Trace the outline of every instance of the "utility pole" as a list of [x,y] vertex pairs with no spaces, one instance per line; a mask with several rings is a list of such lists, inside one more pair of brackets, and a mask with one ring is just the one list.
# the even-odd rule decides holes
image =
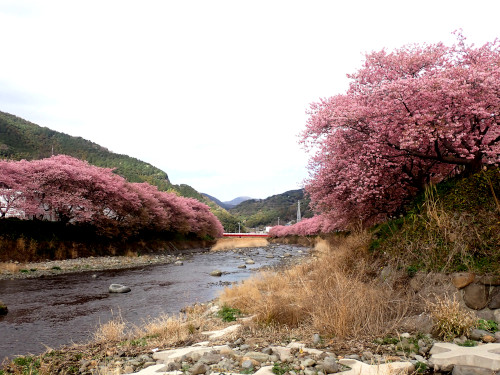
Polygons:
[[297,223],[301,221],[301,217],[300,204],[300,200],[298,200],[297,218],[296,223],[297,221]]
[[280,217],[278,217],[278,227],[280,224],[279,225],[280,220]]
[[239,227],[238,232],[239,233],[241,233],[241,222],[238,222],[238,229]]

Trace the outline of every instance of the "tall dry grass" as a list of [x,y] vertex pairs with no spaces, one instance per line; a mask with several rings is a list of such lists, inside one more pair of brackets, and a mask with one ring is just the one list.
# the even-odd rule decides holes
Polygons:
[[0,274],[3,273],[14,273],[18,272],[21,268],[22,267],[18,264],[13,263],[9,262],[0,262]]
[[211,251],[221,251],[233,249],[237,248],[260,247],[264,247],[269,245],[267,239],[261,237],[251,238],[238,238],[231,237],[225,238],[218,239],[215,245],[211,249]]
[[309,327],[310,331],[340,338],[382,334],[392,329],[392,322],[403,316],[409,305],[408,300],[401,294],[382,283],[375,277],[374,267],[367,250],[370,240],[370,235],[365,232],[343,237],[335,237],[329,241],[321,240],[315,246],[316,257],[305,263],[297,265],[280,273],[263,273],[246,281],[238,286],[225,289],[220,297],[220,302],[242,310],[247,313],[256,315],[257,320],[264,323],[282,325],[290,327]]

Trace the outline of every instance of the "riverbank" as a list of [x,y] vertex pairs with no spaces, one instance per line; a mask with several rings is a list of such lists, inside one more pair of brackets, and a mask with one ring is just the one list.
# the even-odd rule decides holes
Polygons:
[[[45,276],[50,276],[70,273],[96,271],[131,268],[157,264],[169,264],[184,258],[188,251],[185,252],[179,251],[175,253],[156,253],[140,255],[136,254],[131,254],[127,256],[116,256],[86,257],[72,259],[58,260],[49,260],[42,262],[30,262],[26,263],[14,262],[6,262],[0,263],[0,280],[33,278]],[[206,248],[192,249],[188,252],[205,252],[210,250]]]
[[[358,367],[402,362],[418,373],[434,373],[431,348],[445,339],[454,343],[453,351],[465,347],[481,347],[500,339],[497,322],[486,320],[480,321],[474,312],[464,309],[454,297],[465,286],[452,286],[449,275],[422,274],[410,275],[404,270],[390,269],[374,262],[367,251],[368,234],[362,234],[316,242],[315,252],[299,264],[265,273],[225,290],[219,298],[210,303],[193,305],[176,317],[162,316],[138,326],[131,325],[119,317],[100,326],[90,343],[47,352],[40,356],[23,357],[4,366],[5,373],[28,373],[121,374],[128,373],[151,374],[177,370],[192,375],[228,373],[291,375],[327,374],[348,370],[349,364]],[[167,354],[171,348],[178,348],[183,355],[174,358]],[[227,329],[220,336],[206,332]],[[448,364],[444,371],[450,371],[456,364]],[[485,373],[474,368],[475,373]]]
[[183,259],[191,254],[210,251],[210,248],[216,241],[196,241],[192,240],[188,241],[175,242],[169,241],[162,250],[154,251],[149,250],[139,251],[127,251],[125,255],[89,256],[58,260],[50,260],[27,262],[21,262],[13,260],[5,262],[0,262],[0,280],[32,278],[79,272],[97,271],[117,269],[123,269],[139,267],[158,264],[169,264]]

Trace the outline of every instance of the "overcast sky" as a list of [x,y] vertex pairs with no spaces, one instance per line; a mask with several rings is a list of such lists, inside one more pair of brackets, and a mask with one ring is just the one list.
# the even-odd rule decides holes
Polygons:
[[222,200],[229,200],[242,195],[261,198],[299,188],[306,177],[308,156],[296,141],[307,120],[306,111],[310,103],[345,91],[349,82],[345,75],[359,69],[365,53],[385,47],[390,50],[411,43],[454,42],[452,31],[461,28],[470,42],[481,44],[500,36],[500,0],[450,1],[446,0],[418,1],[292,1],[185,0],[139,1],[49,1],[0,0],[0,110],[14,114],[42,126],[93,141],[115,152],[129,155],[150,163],[167,172],[171,181],[176,184],[185,183]]

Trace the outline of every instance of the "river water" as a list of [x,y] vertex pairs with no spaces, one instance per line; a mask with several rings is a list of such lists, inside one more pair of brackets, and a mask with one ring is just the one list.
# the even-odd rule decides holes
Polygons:
[[[84,272],[31,279],[11,280],[0,281],[0,299],[9,307],[9,314],[0,317],[0,362],[6,357],[12,358],[18,355],[39,354],[45,351],[47,347],[57,348],[63,345],[88,341],[97,326],[120,314],[125,321],[136,324],[140,324],[149,317],[154,318],[164,313],[175,314],[185,307],[197,302],[206,302],[216,297],[226,284],[243,280],[254,274],[257,269],[266,266],[275,266],[292,257],[283,257],[285,253],[290,253],[293,257],[305,255],[304,248],[287,245],[273,245],[267,247],[212,253],[194,253],[184,260],[182,267],[172,264],[158,265],[129,269]],[[112,294],[108,292],[108,286],[113,283],[125,284],[133,290],[128,294]],[[249,258],[256,262],[252,265],[247,265],[246,269],[236,268]],[[222,277],[213,277],[208,274],[217,268],[223,272]]]

